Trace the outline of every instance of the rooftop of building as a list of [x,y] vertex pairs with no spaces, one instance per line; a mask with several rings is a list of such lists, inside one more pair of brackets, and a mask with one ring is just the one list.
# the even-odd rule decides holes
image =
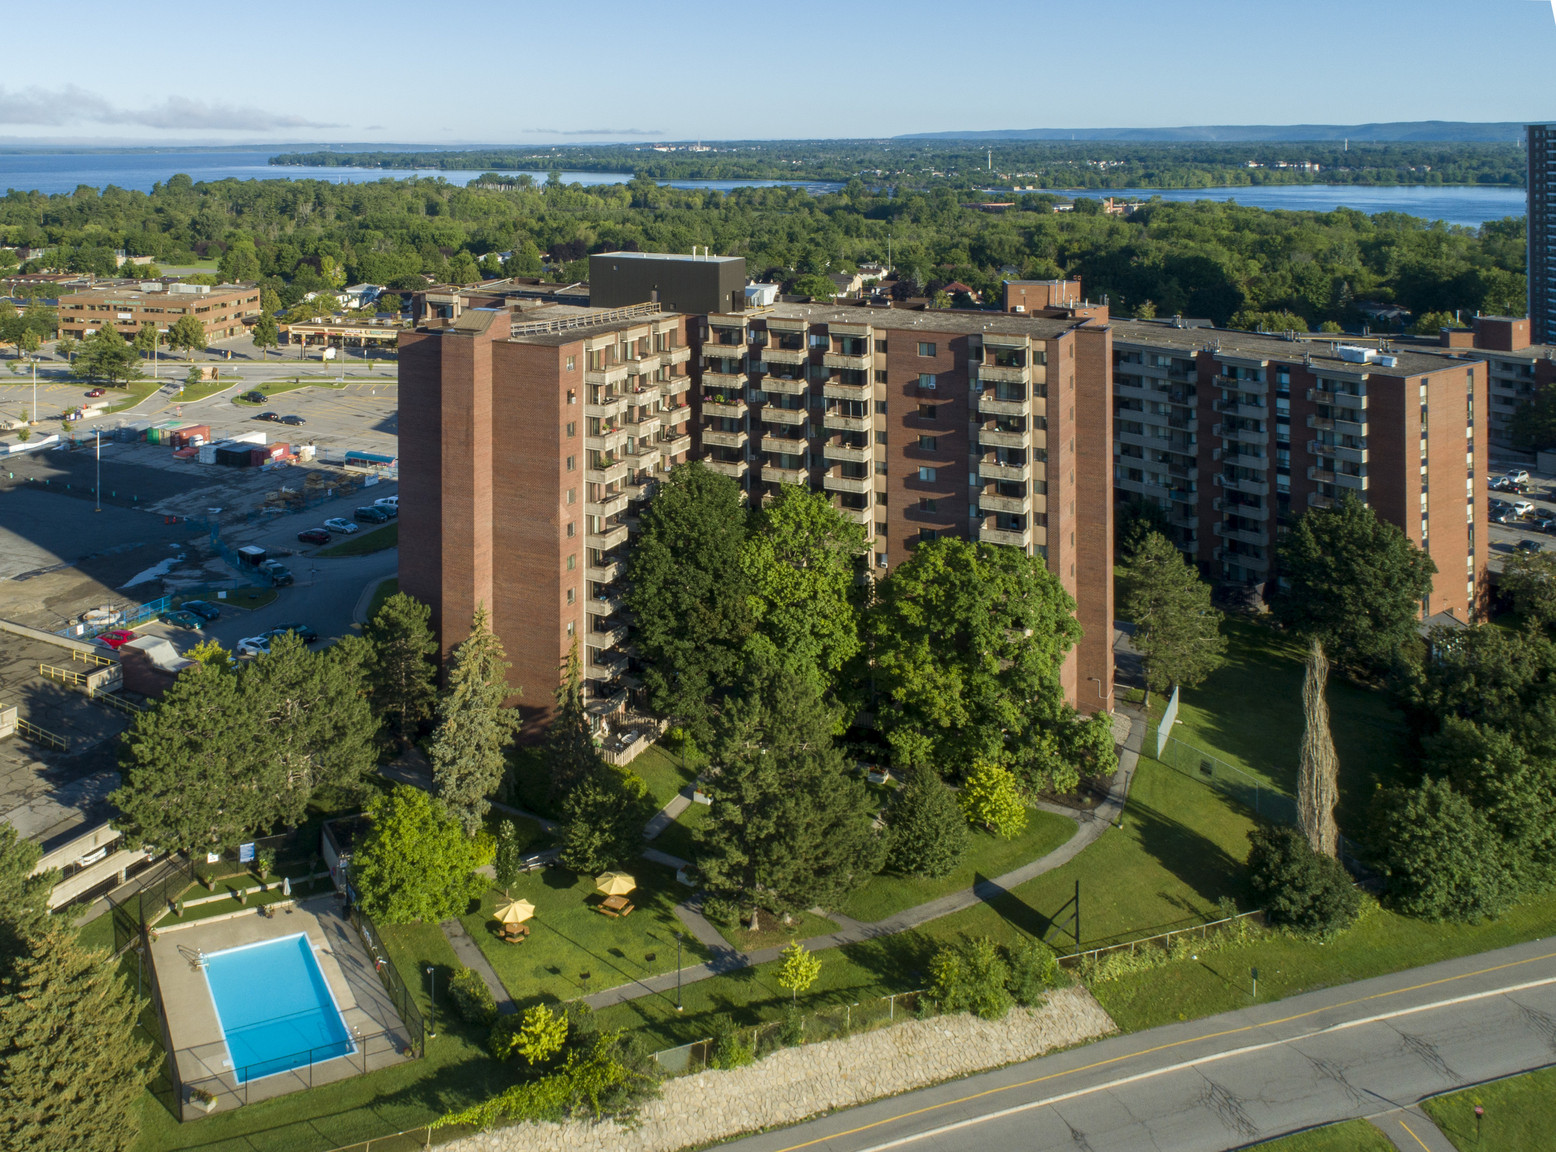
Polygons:
[[223,295],[254,290],[256,284],[239,282],[211,286],[186,284],[171,280],[127,281],[106,285],[99,281],[91,287],[63,294],[60,299],[87,298],[109,300],[123,300],[129,298],[152,296],[165,297],[171,295]]
[[1343,358],[1338,349],[1350,346],[1347,340],[1309,335],[1291,339],[1277,335],[1220,329],[1178,328],[1146,322],[1114,320],[1112,326],[1115,343],[1135,344],[1180,351],[1187,356],[1203,351],[1215,351],[1252,359],[1293,362],[1309,359],[1314,365],[1345,373],[1365,372],[1371,375],[1407,377],[1441,371],[1452,366],[1460,358],[1443,352],[1437,353],[1397,347],[1381,354],[1395,358],[1395,364],[1388,365],[1376,360],[1364,363]]
[[678,320],[681,314],[662,310],[658,304],[640,304],[619,308],[598,308],[557,303],[536,302],[530,307],[522,309],[512,307],[467,309],[454,321],[430,319],[417,326],[422,331],[446,331],[471,335],[487,331],[494,323],[510,323],[510,339],[518,342],[559,346],[597,335],[641,327],[648,323]]
[[674,261],[701,264],[711,263],[738,262],[744,263],[746,257],[699,255],[680,253],[662,253],[635,251],[613,251],[593,254],[593,258],[603,258],[634,260]]
[[770,307],[720,315],[729,322],[757,317],[804,319],[813,323],[868,325],[876,328],[970,335],[992,332],[1051,338],[1086,325],[1089,321],[1041,317],[992,311],[945,309],[921,311],[874,306],[861,306],[779,303]]

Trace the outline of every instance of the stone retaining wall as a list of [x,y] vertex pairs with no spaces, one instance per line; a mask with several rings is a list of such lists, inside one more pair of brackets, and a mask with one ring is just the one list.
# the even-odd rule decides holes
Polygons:
[[752,1066],[732,1071],[707,1071],[665,1082],[662,1097],[643,1108],[638,1127],[627,1128],[614,1124],[525,1124],[471,1136],[445,1146],[454,1152],[667,1152],[725,1139],[756,1129],[791,1124],[829,1110],[847,1108],[949,1079],[1025,1060],[1117,1031],[1113,1021],[1083,987],[1056,990],[1042,1009],[1014,1009],[1004,1020],[988,1021],[965,1015],[912,1021],[850,1038],[779,1050]]

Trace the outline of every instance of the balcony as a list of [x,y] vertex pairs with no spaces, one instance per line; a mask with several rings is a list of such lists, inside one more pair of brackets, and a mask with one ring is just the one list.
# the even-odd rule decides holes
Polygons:
[[603,595],[597,594],[587,598],[585,605],[587,613],[593,616],[607,617],[621,610],[625,606],[621,595]]
[[727,328],[711,327],[709,339],[702,346],[703,354],[711,356],[723,354],[737,356],[743,353],[747,340],[746,331],[741,328]]
[[1364,395],[1358,396],[1347,393],[1315,389],[1309,389],[1306,394],[1309,401],[1346,409],[1354,411],[1365,411],[1368,406],[1368,397]]
[[808,439],[804,437],[797,437],[793,438],[764,434],[761,438],[759,446],[761,451],[795,455],[803,454],[807,450],[808,444]]
[[720,402],[704,398],[702,406],[702,414],[707,417],[739,419],[744,421],[748,412],[748,406],[744,400],[738,400]]
[[822,362],[827,367],[833,369],[868,371],[872,368],[873,358],[871,354],[852,355],[830,352],[823,353]]
[[629,536],[629,530],[626,524],[607,525],[606,530],[602,532],[590,532],[587,537],[589,546],[605,552],[626,542]]
[[625,511],[629,499],[625,490],[609,494],[596,502],[586,502],[585,510],[588,515],[607,518]]
[[872,427],[872,420],[868,414],[860,416],[850,416],[829,410],[825,415],[823,421],[823,426],[828,429],[857,432],[869,432]]
[[1168,463],[1167,468],[1168,474],[1177,479],[1189,481],[1197,481],[1199,473],[1197,466],[1172,463]]
[[782,468],[764,463],[761,468],[760,477],[762,481],[771,483],[808,484],[809,480],[809,471],[803,468],[795,469]]
[[586,478],[589,482],[609,485],[624,480],[631,470],[631,466],[625,458],[614,458],[596,463],[587,463],[585,473]]
[[593,681],[610,681],[619,677],[628,667],[628,659],[623,653],[590,647],[589,652],[589,664],[585,671],[586,678]]
[[1360,438],[1365,438],[1368,434],[1368,427],[1366,423],[1341,419],[1335,419],[1333,423],[1335,434]]
[[671,377],[662,384],[663,392],[666,397],[672,397],[690,392],[691,378],[685,374]]
[[831,469],[823,477],[823,488],[828,491],[862,494],[867,494],[873,491],[873,477],[868,475],[861,477],[850,477],[839,474],[837,469]]
[[671,462],[668,457],[687,451],[690,447],[691,441],[689,434],[684,431],[671,431],[662,436],[655,446],[661,453],[667,465]]
[[1214,534],[1220,538],[1263,547],[1269,544],[1268,532],[1262,531],[1252,531],[1230,527],[1222,521],[1213,526]]
[[978,380],[994,383],[1028,384],[1031,378],[1029,367],[1006,367],[985,363],[977,366]]
[[1025,516],[1031,513],[1031,496],[1012,497],[985,493],[981,493],[978,498],[978,504],[980,511],[988,513],[1007,513]]
[[1328,448],[1328,452],[1338,461],[1361,465],[1368,463],[1369,451],[1365,448],[1358,448],[1336,445]]
[[660,464],[662,457],[662,451],[660,446],[656,444],[640,444],[637,451],[628,454],[625,458],[632,469],[651,469]]
[[[872,528],[874,516],[874,507],[869,507],[858,509],[839,506],[838,511],[847,519],[864,526],[868,529]],[[867,533],[868,536],[874,533]]]
[[798,426],[806,423],[809,415],[808,409],[802,408],[781,408],[771,404],[762,406],[759,417],[762,422],[788,426]]
[[983,415],[992,416],[1023,416],[1028,413],[1030,401],[1026,399],[1014,400],[997,399],[991,392],[983,392],[978,399],[978,412]]
[[1032,536],[1030,527],[1017,531],[981,526],[978,531],[979,542],[1029,549],[1031,544]]
[[761,359],[772,364],[801,365],[808,363],[810,359],[810,353],[808,349],[786,349],[770,346],[763,351]]
[[1216,375],[1212,381],[1212,386],[1229,391],[1239,391],[1251,393],[1262,393],[1268,391],[1269,381],[1256,381],[1245,379],[1236,379],[1223,375]]
[[587,642],[591,649],[598,650],[607,650],[620,648],[627,640],[629,631],[627,626],[623,623],[618,622],[612,627],[600,627],[598,623],[592,630],[587,633]]
[[629,430],[625,427],[617,427],[602,431],[599,435],[586,435],[584,441],[586,449],[591,451],[608,452],[616,449],[624,445],[629,434]]
[[869,463],[873,457],[873,448],[868,445],[861,447],[855,447],[829,442],[823,445],[822,454],[826,460],[859,463]]
[[1343,471],[1335,474],[1334,484],[1338,487],[1357,492],[1365,492],[1369,486],[1368,477],[1355,475]]
[[762,389],[771,394],[800,395],[804,394],[808,386],[808,382],[803,379],[788,379],[768,375],[763,378],[761,384]]
[[1307,417],[1307,427],[1312,430],[1325,431],[1335,431],[1335,420],[1311,415]]
[[999,447],[1025,450],[1030,449],[1032,436],[1030,430],[1014,431],[1003,431],[987,428],[980,428],[978,435],[978,443],[985,447]]
[[624,394],[617,394],[612,396],[606,397],[597,403],[585,403],[584,408],[586,417],[598,418],[610,420],[619,418],[624,413],[628,403],[628,397]]
[[584,375],[586,385],[608,385],[624,383],[631,369],[628,363],[613,363],[598,369],[586,369]]
[[702,433],[702,441],[705,446],[711,446],[738,449],[744,449],[749,441],[748,433],[743,430],[732,432],[704,429]]
[[840,382],[828,381],[823,385],[823,394],[826,399],[847,400],[865,402],[871,401],[873,395],[873,387],[868,384],[855,385],[845,384]]
[[1315,492],[1311,492],[1308,496],[1308,503],[1311,508],[1328,509],[1333,508],[1336,502],[1334,498]]
[[626,574],[626,562],[618,557],[607,557],[605,563],[598,565],[591,565],[586,568],[586,575],[591,582],[598,584],[609,584]]
[[722,389],[732,391],[738,391],[745,386],[746,380],[744,373],[728,373],[717,371],[705,370],[702,375],[702,384],[709,389]]
[[1214,478],[1214,482],[1217,486],[1230,490],[1252,495],[1268,496],[1270,489],[1268,482],[1217,474]]
[[709,459],[704,461],[706,467],[719,474],[738,479],[744,478],[749,469],[749,464],[746,460],[732,461],[725,461]]
[[1213,404],[1214,411],[1227,415],[1234,415],[1263,420],[1270,418],[1270,410],[1264,405],[1244,402],[1234,399],[1216,400]]
[[667,350],[661,354],[663,364],[671,367],[689,362],[691,355],[691,347],[686,345],[682,345]]
[[1263,445],[1269,441],[1269,432],[1243,428],[1234,425],[1224,423],[1213,426],[1212,434],[1223,439],[1245,443]]
[[630,432],[639,437],[651,436],[662,428],[664,423],[664,414],[660,412],[654,412],[643,415],[639,420],[629,423],[627,427]]
[[989,457],[979,461],[978,474],[982,480],[1002,480],[1030,482],[1032,475],[1032,468],[1030,464],[1002,464]]

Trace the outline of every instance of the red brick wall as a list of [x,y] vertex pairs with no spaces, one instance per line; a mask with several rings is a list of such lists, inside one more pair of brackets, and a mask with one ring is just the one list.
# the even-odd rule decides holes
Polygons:
[[1481,349],[1514,352],[1528,348],[1531,343],[1530,319],[1476,317],[1474,321],[1474,346]]
[[[969,537],[968,503],[975,491],[969,487],[968,390],[966,366],[968,339],[965,335],[897,328],[888,333],[886,415],[876,423],[887,432],[887,505],[881,518],[888,524],[886,540],[877,542],[876,551],[887,551],[891,568],[906,560],[922,528]],[[920,395],[916,378],[925,372],[938,376],[935,392]],[[937,439],[936,451],[928,452],[917,447],[920,435],[934,435]],[[932,422],[919,418],[918,410],[921,403],[934,407],[936,419]],[[920,342],[934,344],[936,353],[928,358],[916,354]],[[935,480],[927,481],[918,478],[919,467],[935,468]],[[921,499],[935,500],[935,511],[920,510]]]
[[[1068,332],[1061,337],[1046,341],[1047,357],[1047,462],[1043,472],[1047,486],[1047,566],[1071,596],[1076,598],[1078,577],[1076,519],[1077,499],[1076,438],[1076,335]],[[1079,652],[1072,648],[1061,669],[1060,678],[1067,700],[1078,705],[1080,698],[1081,677]],[[1105,501],[1111,504],[1111,483]]]
[[406,331],[399,336],[399,454],[401,465],[399,531],[399,582],[401,590],[432,607],[432,626],[439,636],[443,635],[442,564],[442,467],[441,334]]
[[1099,325],[1075,332],[1076,358],[1076,510],[1075,514],[1078,618],[1085,633],[1078,649],[1077,705],[1084,713],[1113,707],[1113,660],[1114,592],[1112,574],[1114,504],[1112,498],[1112,332]]

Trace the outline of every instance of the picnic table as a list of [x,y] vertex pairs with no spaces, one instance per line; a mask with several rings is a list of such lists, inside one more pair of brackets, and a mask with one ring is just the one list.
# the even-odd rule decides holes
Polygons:
[[635,906],[623,895],[606,896],[599,907],[604,914],[614,918],[628,916]]
[[520,924],[503,926],[500,933],[500,938],[506,942],[521,942],[529,936],[530,928],[525,922]]

